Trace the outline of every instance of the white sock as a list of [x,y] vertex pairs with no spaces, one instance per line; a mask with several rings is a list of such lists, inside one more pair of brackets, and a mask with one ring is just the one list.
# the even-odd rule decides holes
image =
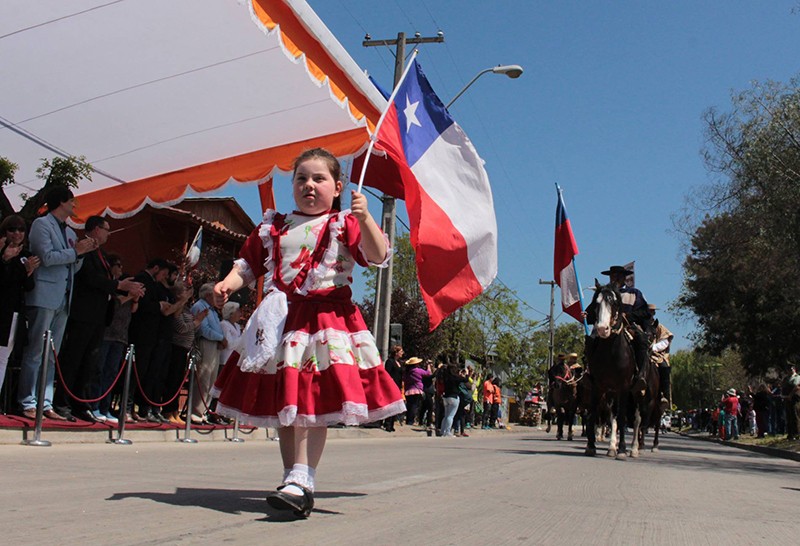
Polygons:
[[[305,487],[312,492],[314,492],[315,475],[316,473],[314,468],[301,464],[294,464],[292,469],[284,479],[284,483],[294,482]],[[281,490],[284,492],[293,495],[302,496],[303,492],[301,488],[294,485],[288,485]]]
[[290,472],[291,472],[291,468],[284,468],[283,471],[283,482],[281,483],[285,483]]

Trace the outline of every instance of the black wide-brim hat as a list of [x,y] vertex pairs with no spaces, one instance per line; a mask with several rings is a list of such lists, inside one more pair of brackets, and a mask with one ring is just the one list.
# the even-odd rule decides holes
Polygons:
[[630,275],[634,273],[631,271],[622,266],[614,265],[607,270],[600,273],[609,276],[613,274],[619,274]]

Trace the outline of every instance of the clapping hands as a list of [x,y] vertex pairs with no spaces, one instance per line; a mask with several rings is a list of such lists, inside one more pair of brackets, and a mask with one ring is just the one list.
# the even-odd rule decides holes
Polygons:
[[80,240],[75,244],[75,250],[78,255],[82,255],[92,251],[98,248],[98,245],[96,240],[90,237],[85,238]]
[[22,262],[26,270],[27,275],[30,276],[41,264],[41,260],[36,256],[30,256]]

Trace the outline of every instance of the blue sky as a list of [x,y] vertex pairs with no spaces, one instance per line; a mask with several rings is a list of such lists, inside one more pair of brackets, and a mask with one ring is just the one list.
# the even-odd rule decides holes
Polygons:
[[[493,188],[499,235],[499,280],[517,293],[529,318],[543,320],[549,309],[549,288],[537,282],[552,277],[554,216],[556,205],[555,182],[561,185],[580,253],[577,263],[582,286],[589,286],[609,265],[636,260],[637,284],[648,300],[662,308],[658,316],[677,335],[672,348],[688,348],[692,322],[679,322],[666,307],[678,296],[681,286],[682,239],[673,233],[672,217],[683,207],[686,195],[711,180],[699,154],[704,142],[702,113],[710,107],[729,109],[731,92],[745,90],[754,79],[786,81],[798,72],[800,38],[800,1],[742,2],[592,2],[401,0],[378,2],[366,0],[308,0],[310,4],[358,64],[386,87],[391,87],[394,59],[387,48],[363,48],[361,43],[367,31],[374,39],[395,38],[398,32],[431,36],[442,29],[446,42],[421,46],[418,59],[434,88],[446,104],[479,70],[501,64],[521,64],[526,72],[517,80],[486,73],[450,109],[485,161]],[[251,188],[229,188],[224,193],[236,195],[253,217],[260,216]],[[275,194],[280,211],[292,208],[289,187],[276,180]],[[380,209],[377,199],[370,197],[374,216]],[[561,314],[559,322],[572,319]]]

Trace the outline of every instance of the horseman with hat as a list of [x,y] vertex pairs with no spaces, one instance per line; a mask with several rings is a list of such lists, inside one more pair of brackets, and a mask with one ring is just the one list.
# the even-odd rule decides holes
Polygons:
[[559,380],[564,380],[571,377],[569,368],[567,367],[565,362],[566,356],[564,353],[559,353],[556,360],[548,371],[548,382],[547,405],[549,413],[554,414],[555,410],[553,397],[553,393]]
[[[646,376],[648,357],[648,342],[644,331],[650,320],[650,314],[648,310],[648,304],[640,290],[628,285],[626,281],[627,276],[633,275],[633,271],[629,270],[622,266],[616,265],[601,273],[610,277],[610,283],[619,291],[621,298],[621,312],[628,327],[628,331],[632,337],[632,345],[635,356],[637,372],[633,387],[634,391],[643,393],[646,388]],[[595,337],[586,337],[586,351],[587,359],[593,352]],[[588,322],[592,324],[596,320],[594,306],[590,305],[586,311]]]
[[578,360],[579,357],[578,354],[573,352],[566,355],[567,365],[572,373],[576,379],[580,379],[582,375],[583,371],[583,366]]
[[659,376],[659,384],[661,392],[661,399],[662,411],[668,407],[671,407],[670,370],[669,354],[671,342],[674,336],[658,319],[655,319],[655,314],[658,308],[654,304],[649,304],[648,309],[651,319],[651,326],[650,331],[655,331],[655,337],[651,346],[650,359],[658,368]]

